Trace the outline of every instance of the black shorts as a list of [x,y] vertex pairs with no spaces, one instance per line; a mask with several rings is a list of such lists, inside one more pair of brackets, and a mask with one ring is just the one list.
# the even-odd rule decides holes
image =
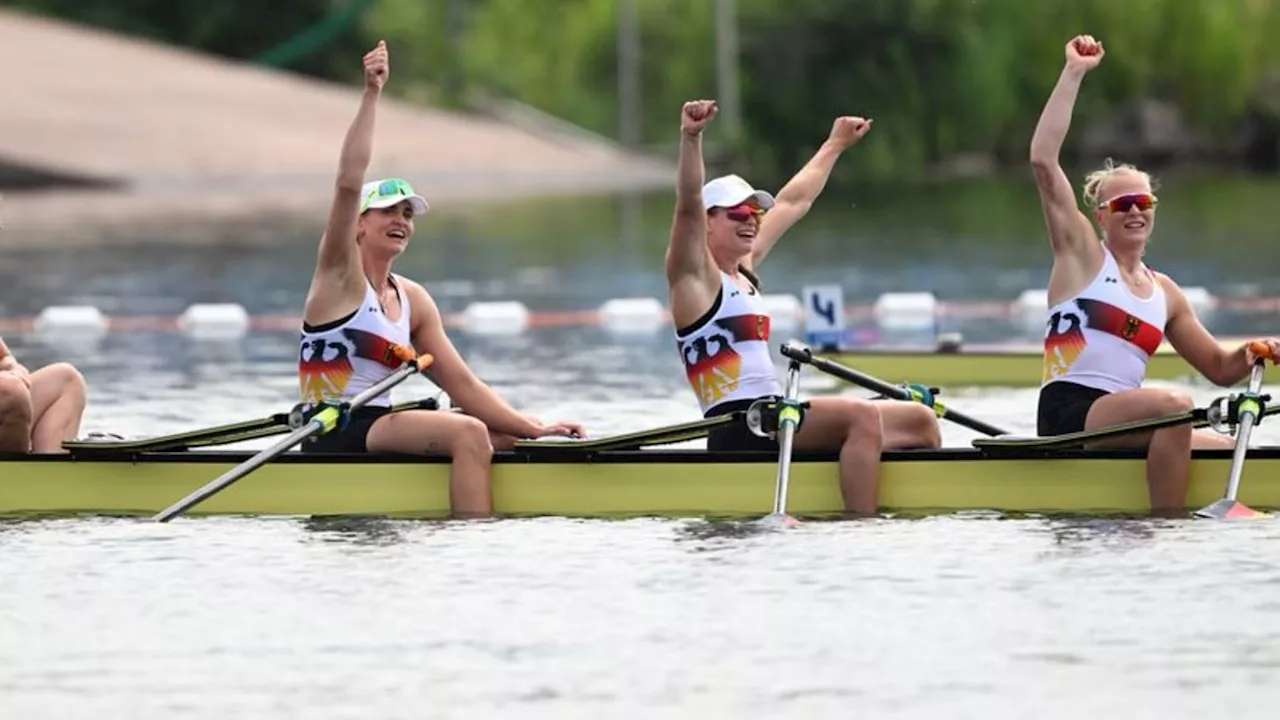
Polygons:
[[1109,394],[1109,392],[1065,381],[1053,381],[1042,387],[1039,396],[1037,416],[1037,435],[1042,436],[1056,435],[1084,431],[1088,413],[1092,405],[1099,399]]
[[[780,448],[776,439],[756,435],[748,427],[744,418],[716,428],[710,431],[707,438],[707,450],[712,451],[738,451],[771,452],[776,456]],[[745,412],[757,399],[748,399],[727,402],[713,408],[705,415],[709,418],[740,411]]]
[[302,452],[313,453],[368,453],[366,440],[372,426],[377,419],[391,412],[390,407],[364,406],[352,411],[345,427],[340,429],[336,428],[327,434],[312,437],[302,443],[300,448]]

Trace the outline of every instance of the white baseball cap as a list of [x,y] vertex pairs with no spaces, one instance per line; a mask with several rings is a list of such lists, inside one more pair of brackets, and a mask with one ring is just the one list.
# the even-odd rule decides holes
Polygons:
[[726,208],[735,207],[749,200],[753,200],[762,209],[769,209],[775,204],[775,198],[768,192],[754,188],[738,175],[731,174],[715,178],[704,185],[702,189],[702,195],[704,203],[704,210],[719,207]]
[[409,201],[415,215],[422,215],[428,213],[429,205],[425,199],[416,193],[407,181],[395,178],[366,182],[362,188],[359,210],[361,214],[369,209],[390,207],[406,200]]

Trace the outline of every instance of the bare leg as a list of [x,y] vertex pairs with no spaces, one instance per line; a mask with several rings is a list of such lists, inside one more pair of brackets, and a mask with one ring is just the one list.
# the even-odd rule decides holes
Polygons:
[[1235,439],[1229,436],[1223,435],[1211,430],[1195,430],[1192,434],[1191,445],[1193,449],[1233,449],[1235,444]]
[[57,363],[40,369],[30,374],[33,427],[31,433],[32,451],[38,453],[50,453],[63,452],[62,443],[77,437],[85,408],[87,395],[86,384],[81,374],[71,364]]
[[874,515],[878,509],[878,472],[884,436],[878,404],[858,398],[838,397],[821,397],[810,400],[810,406],[794,439],[794,449],[802,451],[839,451],[840,484],[846,510],[850,514],[867,516]]
[[408,410],[380,417],[372,426],[366,441],[368,451],[423,454],[443,454],[452,458],[450,480],[450,503],[454,517],[487,517],[493,514],[491,471],[493,449],[487,427],[480,421],[464,414],[435,411]]
[[[1087,445],[1090,449],[1146,447],[1147,451],[1146,467],[1150,502],[1153,513],[1164,515],[1178,514],[1184,511],[1189,478],[1192,429],[1190,423],[1157,430],[1104,439]],[[1114,393],[1101,398],[1092,405],[1086,420],[1085,429],[1091,429],[1190,410],[1193,406],[1191,398],[1178,390],[1148,387]]]
[[941,430],[938,417],[932,409],[920,403],[899,401],[879,401],[879,406],[883,428],[885,450],[925,449],[935,449],[941,446]]
[[0,452],[29,452],[31,448],[32,405],[30,392],[25,381],[12,373],[0,373]]

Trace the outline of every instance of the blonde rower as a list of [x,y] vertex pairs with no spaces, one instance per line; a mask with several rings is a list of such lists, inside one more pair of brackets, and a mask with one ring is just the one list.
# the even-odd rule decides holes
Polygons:
[[[1131,165],[1109,163],[1086,177],[1082,193],[1088,215],[1078,208],[1071,185],[1059,163],[1059,153],[1070,123],[1073,105],[1085,74],[1098,66],[1105,54],[1102,44],[1089,36],[1078,36],[1065,46],[1066,64],[1036,126],[1030,149],[1030,160],[1041,200],[1053,256],[1049,287],[1049,314],[1044,341],[1043,383],[1038,404],[1038,432],[1042,435],[1060,434],[1190,410],[1193,402],[1187,394],[1171,388],[1142,387],[1150,357],[1164,340],[1210,381],[1228,387],[1247,376],[1253,359],[1246,343],[1226,351],[1201,324],[1183,290],[1168,275],[1152,270],[1142,261],[1155,226],[1158,202],[1149,175]],[[1093,447],[1146,447],[1150,504],[1155,511],[1162,513],[1184,509],[1192,448],[1230,447],[1230,439],[1183,425],[1099,441]],[[1275,350],[1276,340],[1264,339]]]

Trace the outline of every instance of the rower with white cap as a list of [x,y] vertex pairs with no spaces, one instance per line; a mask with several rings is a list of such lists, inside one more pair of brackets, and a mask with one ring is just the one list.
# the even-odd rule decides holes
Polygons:
[[[762,301],[756,269],[781,236],[805,215],[823,189],[837,158],[870,130],[871,121],[855,117],[836,118],[829,138],[812,158],[782,189],[776,198],[735,175],[722,176],[703,184],[705,173],[701,151],[701,133],[717,112],[715,101],[702,100],[685,103],[682,114],[676,206],[666,260],[671,309],[680,357],[705,417],[745,410],[758,400],[783,396],[769,349],[770,317]],[[814,397],[793,441],[795,450],[840,452],[840,483],[846,509],[853,514],[870,515],[878,510],[878,471],[881,452],[888,449],[931,448],[941,445],[937,415],[923,404],[891,400],[873,401],[851,397]],[[717,428],[708,438],[707,449],[779,452],[776,440],[758,436],[741,423]]]

